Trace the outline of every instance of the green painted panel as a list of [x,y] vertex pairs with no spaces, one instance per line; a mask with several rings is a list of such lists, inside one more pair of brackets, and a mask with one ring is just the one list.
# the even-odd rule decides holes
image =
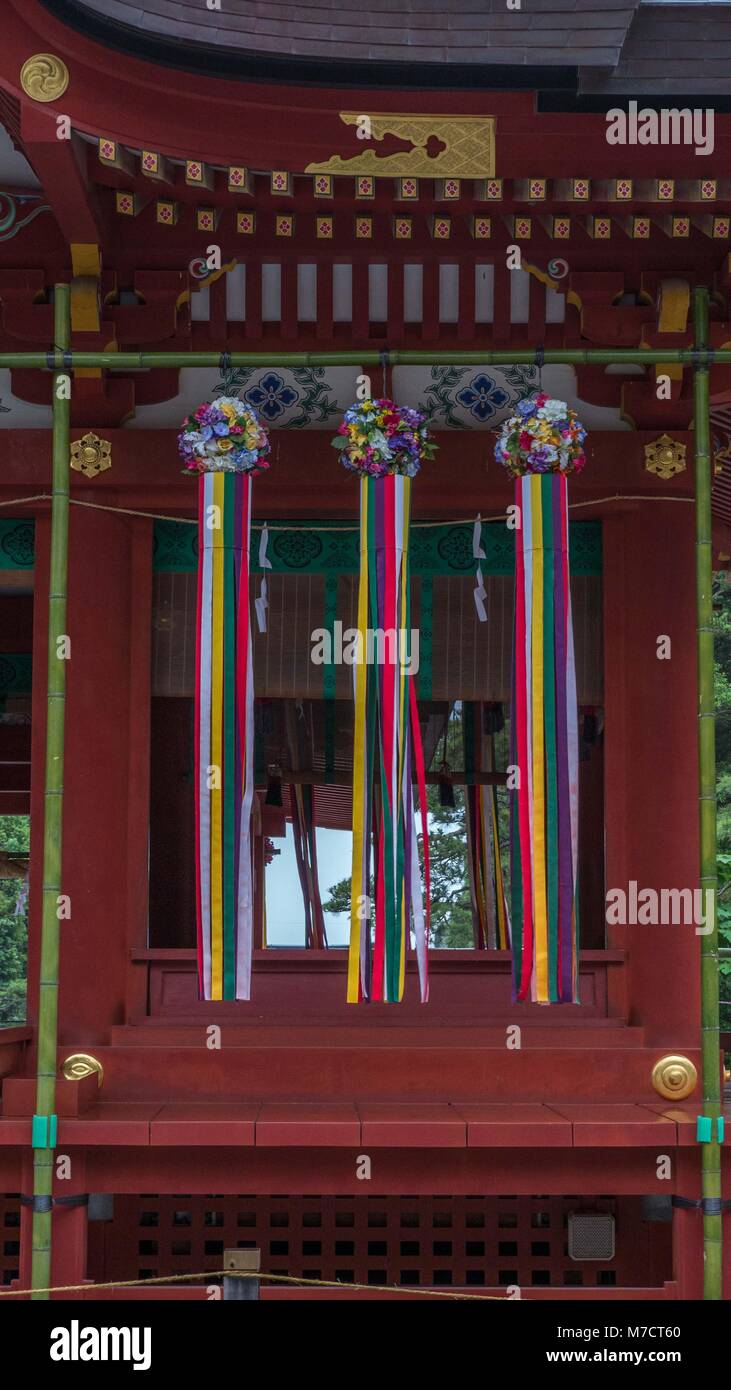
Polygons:
[[32,657],[30,653],[17,654],[13,653],[0,653],[0,697],[29,694],[32,688]]
[[32,569],[34,564],[34,521],[20,518],[0,518],[0,570]]
[[[294,522],[277,524],[287,529],[270,529],[268,555],[274,573],[357,573],[359,569],[359,533],[357,527],[342,529],[340,523],[320,523],[316,529],[304,528]],[[471,575],[476,568],[472,552],[472,523],[434,526],[412,526],[410,552],[412,574],[435,575]],[[154,569],[167,572],[192,571],[197,570],[197,528],[185,522],[157,521],[154,528]],[[602,535],[600,521],[570,523],[570,547],[571,573],[578,575],[599,575],[602,569]],[[501,522],[483,524],[483,546],[486,552],[483,573],[495,575],[511,575],[514,571],[514,533]],[[252,532],[251,572],[260,573],[258,561],[259,530]]]

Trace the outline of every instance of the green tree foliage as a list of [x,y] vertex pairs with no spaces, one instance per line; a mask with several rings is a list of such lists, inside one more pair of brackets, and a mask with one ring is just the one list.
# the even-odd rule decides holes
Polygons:
[[[22,886],[22,878],[0,877],[0,1028],[25,1022],[26,1009],[27,943],[27,912],[16,913],[19,892]],[[29,817],[19,816],[0,816],[0,853],[4,856],[27,855],[29,848]]]

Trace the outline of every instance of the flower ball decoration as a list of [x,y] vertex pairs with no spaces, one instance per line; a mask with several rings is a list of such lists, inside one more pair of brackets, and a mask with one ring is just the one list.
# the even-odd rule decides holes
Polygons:
[[514,477],[530,474],[557,473],[566,475],[581,472],[586,461],[583,444],[587,433],[575,413],[565,402],[540,393],[517,402],[516,413],[505,421],[499,433],[495,448],[495,457]]
[[210,403],[206,402],[184,421],[183,427],[178,436],[178,447],[187,472],[196,473],[216,472],[257,474],[269,468],[267,457],[270,447],[267,431],[261,424],[255,411],[236,396],[219,396]]
[[367,399],[356,403],[347,410],[332,443],[340,452],[344,466],[360,475],[379,478],[388,475],[415,476],[423,460],[432,458],[438,446],[429,437],[424,414],[416,409],[399,406],[389,399]]

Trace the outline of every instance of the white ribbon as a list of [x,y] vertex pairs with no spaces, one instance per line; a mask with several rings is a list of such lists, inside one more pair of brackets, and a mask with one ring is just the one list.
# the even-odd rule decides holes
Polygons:
[[473,526],[473,532],[472,553],[474,558],[479,559],[486,559],[486,553],[482,545],[482,527],[481,514],[478,513]]
[[271,569],[272,565],[267,555],[268,541],[269,535],[266,521],[262,528],[259,547],[259,566],[263,569]]
[[[268,608],[268,589],[266,576],[262,576],[259,596],[255,601],[255,607],[259,632],[262,633],[267,631],[267,625],[266,612]],[[263,569],[271,569],[272,565],[267,555],[268,541],[268,529],[266,521],[262,528],[259,546],[259,566]]]
[[478,513],[473,526],[472,552],[474,557],[478,562],[476,572],[476,585],[473,595],[478,618],[481,623],[487,621],[487,614],[485,604],[486,592],[481,567],[479,561],[486,559],[486,553],[482,544],[482,525],[481,514]]
[[474,601],[478,616],[479,622],[486,622],[487,618],[486,605],[485,607],[486,592],[481,567],[478,563],[476,575],[476,586],[473,592]]
[[266,577],[262,577],[259,597],[255,599],[255,607],[259,632],[263,633],[267,631],[267,624],[266,613],[268,606],[268,593]]

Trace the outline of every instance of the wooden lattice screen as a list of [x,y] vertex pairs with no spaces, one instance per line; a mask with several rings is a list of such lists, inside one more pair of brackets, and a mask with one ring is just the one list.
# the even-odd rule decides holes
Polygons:
[[[671,1277],[670,1227],[642,1221],[641,1198],[587,1197],[480,1197],[166,1196],[124,1196],[115,1197],[113,1221],[89,1225],[89,1276],[95,1280],[124,1279],[220,1269],[224,1248],[260,1248],[263,1271],[356,1283],[448,1287],[569,1287],[658,1286]],[[617,1223],[615,1256],[611,1261],[575,1263],[567,1254],[567,1213],[578,1210],[614,1213]]]
[[[472,551],[472,526],[459,522],[411,528],[412,626],[420,628],[418,683],[419,701],[452,699],[508,701],[510,691],[514,558],[514,535],[501,523],[486,523],[481,530],[486,557],[482,564],[488,621],[479,623],[473,598],[476,564]],[[355,628],[359,557],[357,528],[344,526],[301,526],[294,522],[272,528],[267,549],[272,569],[267,571],[269,607],[266,633],[254,632],[255,687],[258,698],[353,699],[353,671],[349,664],[318,665],[312,660],[313,634],[317,629]],[[156,522],[154,537],[153,646],[152,689],[156,696],[192,695],[195,682],[196,528],[179,522]],[[602,704],[602,536],[599,522],[576,522],[569,531],[579,701],[586,706]],[[251,556],[252,598],[261,582],[258,554],[259,535],[255,529]]]
[[[420,698],[509,701],[512,651],[513,577],[490,575],[486,579],[488,622],[479,623],[473,600],[474,576],[443,576],[433,577],[430,622],[431,643],[429,691],[424,678],[424,637],[422,633],[418,686]],[[266,634],[254,631],[255,692],[258,697],[319,699],[324,693],[324,668],[312,662],[312,633],[325,625],[326,581],[322,574],[274,574],[268,577],[269,608]],[[191,572],[163,573],[154,575],[152,694],[159,696],[193,695],[195,679],[195,642],[196,574]],[[581,705],[602,705],[602,648],[601,576],[579,574],[572,581],[578,690]],[[356,628],[357,576],[345,573],[335,578],[335,612],[344,629]],[[343,700],[352,700],[353,667],[342,663],[333,668],[332,694]],[[412,582],[412,621],[415,628],[422,625],[422,579],[416,575]],[[259,578],[252,579],[252,599],[258,591]]]
[[0,1194],[0,1284],[6,1286],[19,1277],[21,1202],[19,1194]]

